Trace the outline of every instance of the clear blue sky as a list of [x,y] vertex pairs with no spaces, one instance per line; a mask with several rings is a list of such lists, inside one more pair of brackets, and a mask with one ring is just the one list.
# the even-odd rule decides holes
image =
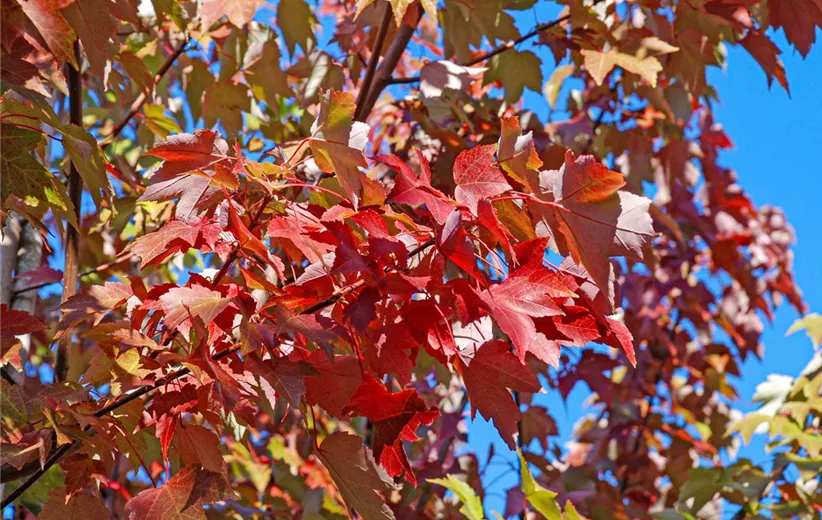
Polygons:
[[[717,88],[721,101],[714,114],[717,122],[722,124],[736,147],[721,154],[721,164],[736,170],[742,185],[757,205],[769,204],[782,207],[797,232],[795,274],[811,311],[822,312],[822,213],[819,206],[820,191],[816,184],[822,162],[822,98],[819,93],[822,82],[822,49],[816,46],[804,61],[799,54],[790,50],[781,30],[776,36],[776,43],[783,51],[782,58],[788,72],[791,98],[776,84],[769,90],[765,75],[757,63],[741,48],[730,48],[727,70],[710,69],[708,79]],[[785,332],[799,315],[791,308],[784,304],[778,311],[773,324],[767,325],[763,340],[766,347],[764,361],[750,360],[742,366],[743,379],[736,381],[741,398],[736,406],[745,412],[755,408],[751,400],[757,384],[773,373],[796,375],[808,362],[814,350],[803,332],[785,338]],[[561,442],[568,440],[574,423],[580,416],[591,411],[583,409],[583,403],[588,394],[586,385],[578,385],[564,406],[558,393],[537,396],[536,402],[547,407],[557,420]],[[484,464],[489,443],[493,443],[498,457],[513,461],[516,457],[499,438],[497,430],[478,415],[470,428],[470,445]],[[504,511],[505,491],[518,482],[516,474],[511,473],[487,489],[486,510]],[[542,97],[526,90],[525,107],[544,117],[548,106]],[[766,459],[763,439],[756,439],[742,452],[756,462]],[[553,4],[536,10],[536,18],[540,23],[553,19],[558,11]],[[521,30],[534,25],[535,13],[527,10],[517,17]],[[553,67],[548,51],[525,45],[541,55],[546,63],[543,72],[546,81]],[[486,474],[486,484],[504,470],[506,466],[494,464]]]

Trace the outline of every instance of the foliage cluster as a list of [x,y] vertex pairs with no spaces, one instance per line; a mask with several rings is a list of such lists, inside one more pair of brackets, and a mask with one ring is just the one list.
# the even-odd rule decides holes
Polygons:
[[[706,79],[706,68],[723,66],[728,46],[742,46],[781,88],[790,88],[772,36],[777,29],[805,56],[822,24],[821,0],[558,0],[559,16],[521,32],[514,15],[540,5],[537,0],[392,0],[324,1],[201,0],[45,0],[10,0],[2,6],[2,258],[2,479],[6,512],[43,518],[419,518],[484,517],[482,499],[500,454],[481,457],[468,449],[467,409],[491,421],[510,449],[519,451],[519,485],[508,491],[505,517],[610,518],[819,517],[820,499],[819,367],[813,364],[794,382],[763,388],[764,410],[740,420],[733,408],[740,362],[760,353],[764,324],[783,301],[806,312],[791,272],[793,232],[779,208],[755,206],[718,155],[733,144],[711,113],[719,95]],[[588,386],[594,415],[578,422],[571,443],[561,447],[551,411],[533,400],[546,387],[566,397],[578,385]],[[762,466],[734,456],[740,441],[766,420],[777,456]],[[547,121],[521,102],[526,89],[545,95]],[[818,320],[803,324],[818,336]]]

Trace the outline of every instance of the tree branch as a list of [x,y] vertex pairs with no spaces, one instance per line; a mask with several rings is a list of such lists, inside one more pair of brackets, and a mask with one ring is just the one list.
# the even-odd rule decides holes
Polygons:
[[186,36],[183,40],[161,66],[155,75],[151,89],[143,92],[135,99],[126,115],[100,143],[101,147],[111,144],[122,132],[134,117],[141,109],[148,99],[149,94],[151,94],[178,57],[185,51],[190,41],[190,37]]
[[[82,180],[73,161],[71,161],[68,182],[68,190],[69,198],[73,204],[78,228],[66,222],[64,275],[63,273],[63,291],[61,301],[63,303],[76,294],[78,282],[81,203],[83,189]],[[79,68],[81,63],[79,41],[74,41],[74,51],[78,66],[77,70],[69,65],[67,78],[69,93],[70,123],[82,127],[82,118],[83,90],[81,72]],[[68,349],[70,345],[71,335],[67,334],[62,337],[58,343],[54,368],[55,381],[64,381],[68,372]]]
[[[388,83],[387,82],[405,50],[422,16],[422,10],[419,9],[418,15],[413,26],[404,23],[398,30],[376,74],[376,79],[369,89],[362,107],[358,114],[357,121],[364,121],[370,113],[379,96]],[[360,106],[358,103],[358,110]]]
[[[190,369],[184,367],[150,385],[144,385],[132,392],[117,399],[93,413],[94,417],[99,418],[161,387],[190,373]],[[16,500],[76,445],[79,441],[73,441],[68,444],[64,444],[50,455],[43,466],[38,468],[40,461],[33,461],[36,471],[22,484],[4,499],[0,508],[5,508]],[[361,279],[312,306],[299,313],[301,315],[313,314],[335,303],[345,295],[355,290],[366,282]],[[220,360],[239,352],[241,347],[237,346],[218,353],[211,358],[215,361]],[[429,248],[435,243],[432,239],[419,245],[409,252],[409,257],[413,257]],[[89,424],[83,431],[92,431]]]
[[383,7],[383,16],[378,29],[372,53],[367,66],[366,74],[356,100],[356,106],[354,115],[354,119],[359,121],[363,108],[363,104],[371,88],[378,61],[380,57],[389,25],[393,17],[392,11],[389,4],[386,2]]

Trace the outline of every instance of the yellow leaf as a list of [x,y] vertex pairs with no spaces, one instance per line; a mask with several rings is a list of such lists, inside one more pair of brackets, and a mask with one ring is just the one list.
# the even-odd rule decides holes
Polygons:
[[660,62],[654,57],[650,57],[640,58],[612,50],[604,52],[589,50],[582,50],[585,67],[598,85],[602,85],[609,72],[617,65],[627,71],[638,75],[649,82],[652,86],[656,87],[657,75],[662,69]]

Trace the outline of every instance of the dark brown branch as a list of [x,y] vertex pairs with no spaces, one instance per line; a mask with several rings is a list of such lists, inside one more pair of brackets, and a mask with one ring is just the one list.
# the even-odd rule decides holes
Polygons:
[[[102,417],[139,398],[146,395],[163,386],[190,373],[189,369],[184,367],[150,385],[144,385],[132,392],[115,400],[109,404],[94,412],[93,416],[98,418]],[[18,498],[76,445],[77,440],[60,447],[49,456],[44,465],[38,469],[22,484],[4,499],[0,508],[4,508],[10,505]],[[345,295],[355,290],[364,284],[364,280],[359,280],[353,284],[299,313],[303,315],[313,314],[335,303]],[[212,359],[216,361],[226,358],[240,351],[241,347],[237,346],[215,354]],[[429,248],[434,244],[434,240],[428,240],[409,252],[409,257],[413,257]],[[88,426],[83,431],[90,431],[92,427]],[[35,467],[39,466],[39,461],[34,461]]]
[[378,29],[373,49],[368,63],[364,80],[357,97],[354,118],[359,121],[362,111],[364,103],[371,88],[378,61],[379,61],[388,29],[393,17],[392,10],[389,4],[385,3],[383,7],[383,16]]
[[[62,281],[63,285],[62,301],[63,303],[76,294],[78,283],[80,230],[66,222],[65,248],[65,259],[64,272]],[[77,70],[68,64],[67,80],[69,92],[70,123],[82,127],[82,111],[83,95],[81,71],[79,69],[81,63],[79,41],[74,41],[74,51],[78,66]],[[71,161],[68,182],[68,190],[69,198],[74,206],[76,220],[79,227],[81,218],[80,214],[82,193],[82,180],[73,161]],[[64,381],[68,372],[68,351],[72,335],[67,334],[62,337],[58,343],[54,368],[55,381]]]
[[[407,46],[422,16],[422,10],[420,9],[416,21],[413,26],[404,23],[397,31],[392,42],[387,51],[382,63],[377,71],[375,80],[371,85],[356,119],[358,121],[363,121],[367,118],[381,93],[388,84],[388,81]],[[358,110],[360,106],[358,103]]]
[[155,75],[151,89],[143,92],[135,99],[125,117],[115,127],[101,142],[101,146],[105,146],[112,143],[122,132],[134,117],[142,108],[148,99],[148,97],[153,91],[176,60],[186,49],[190,41],[190,37],[186,37],[166,60]]

